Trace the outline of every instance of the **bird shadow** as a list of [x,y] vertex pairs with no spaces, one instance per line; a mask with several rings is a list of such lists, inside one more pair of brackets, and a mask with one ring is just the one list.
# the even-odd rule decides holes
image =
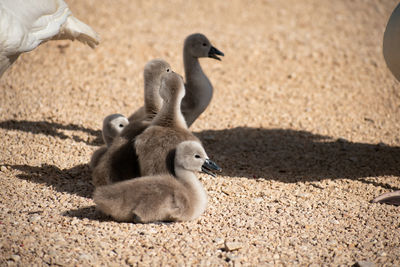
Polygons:
[[74,209],[69,210],[62,213],[63,216],[81,219],[85,219],[94,220],[102,222],[114,221],[111,217],[104,214],[98,210],[97,210],[95,205],[91,205],[93,206],[90,206]]
[[[299,131],[287,129],[272,129],[240,127],[230,129],[216,130],[206,130],[195,133],[202,141],[209,156],[223,168],[223,175],[233,177],[245,177],[251,179],[259,178],[290,183],[344,178],[356,180],[393,190],[400,190],[400,189],[383,182],[377,182],[365,179],[369,177],[384,176],[400,176],[400,147],[391,146],[383,144],[374,144],[351,142],[344,139],[337,139],[304,131]],[[61,169],[54,165],[44,164],[40,166],[18,165],[5,165],[21,172],[17,177],[23,179],[49,185],[61,192],[66,192],[89,198],[91,197],[93,190],[90,178],[91,172],[87,164],[82,164],[66,169]],[[27,124],[18,124],[19,128],[30,129],[34,125],[51,125],[50,128],[71,129],[79,129],[79,127],[42,122],[27,122]],[[86,128],[87,132],[97,134],[97,132]],[[43,129],[30,131],[42,133]]]
[[[95,130],[78,125],[69,123],[71,124],[64,125],[59,123],[44,121],[38,121],[16,120],[7,120],[0,122],[0,128],[10,130],[14,130],[28,132],[35,134],[40,134],[52,136],[57,137],[61,139],[67,139],[71,138],[77,142],[83,142],[89,145],[99,145],[103,144],[100,130]],[[95,138],[88,138],[92,140],[85,140],[75,135],[70,136],[65,133],[66,129],[68,131],[80,131],[89,134]]]
[[[382,143],[374,144],[351,142],[341,138],[337,139],[304,131],[299,131],[287,129],[270,129],[243,127],[237,127],[232,129],[214,130],[206,130],[195,133],[202,141],[210,158],[216,161],[223,169],[223,175],[233,177],[244,177],[250,179],[260,179],[275,180],[286,183],[321,181],[325,179],[339,179],[343,178],[355,180],[392,190],[400,190],[400,189],[387,183],[367,180],[366,177],[387,176],[400,176],[400,147],[386,145]],[[40,166],[18,165],[4,165],[10,168],[22,172],[16,175],[18,178],[49,185],[59,192],[66,192],[84,197],[91,198],[94,188],[90,181],[91,173],[88,164],[80,164],[71,168],[61,169],[54,165],[44,164]],[[97,211],[93,206],[66,211],[63,215],[73,217],[102,221],[111,221],[111,218]],[[27,124],[18,124],[17,130],[21,128],[41,134],[51,124],[50,128],[65,129],[71,129],[67,126],[42,122],[27,122]],[[28,130],[33,125],[44,125],[45,127],[38,130]],[[88,133],[98,133],[89,129]],[[58,136],[58,132],[49,134]],[[74,130],[79,128],[71,126]]]
[[4,165],[12,169],[20,171],[21,173],[16,175],[17,178],[35,182],[39,184],[45,184],[50,186],[59,192],[66,192],[87,198],[91,198],[94,188],[90,180],[91,172],[88,164],[82,164],[66,169],[61,169],[56,166],[48,164],[44,164],[41,166],[17,165]]
[[287,183],[292,183],[300,181],[318,181],[324,179],[336,179],[340,178],[357,179],[363,182],[381,186],[390,189],[399,189],[389,185],[366,180],[365,177],[386,176],[400,176],[400,147],[393,147],[382,143],[374,144],[351,142],[341,138],[337,139],[304,131],[299,131],[287,129],[272,129],[240,127],[230,129],[216,130],[206,130],[195,133],[202,141],[208,153],[223,169],[223,175],[234,177],[261,178],[276,180]]
[[[117,221],[110,216],[105,214],[98,210],[97,210],[95,205],[91,206],[83,207],[66,211],[62,213],[63,216],[81,219],[85,219],[94,220],[101,222],[113,222]],[[118,222],[121,223],[132,223],[140,225],[144,224],[151,225],[171,225],[176,223],[177,222],[167,221],[154,221],[156,222],[146,223],[122,222]]]
[[[21,173],[16,175],[17,178],[35,182],[39,184],[45,184],[60,192],[65,192],[87,198],[91,198],[93,194],[94,188],[90,179],[91,175],[91,171],[88,164],[82,164],[66,169],[61,169],[56,166],[47,164],[43,164],[42,166],[16,165],[4,165],[11,169],[20,171]],[[61,213],[64,216],[71,217],[75,217],[79,219],[83,219],[86,218],[90,220],[105,221],[114,221],[111,217],[104,214],[97,210],[94,205],[86,207],[73,209]]]

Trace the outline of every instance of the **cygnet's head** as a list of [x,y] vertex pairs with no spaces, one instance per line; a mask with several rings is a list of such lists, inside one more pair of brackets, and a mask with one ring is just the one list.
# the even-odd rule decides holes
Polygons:
[[210,175],[215,176],[211,171],[221,171],[221,168],[214,162],[209,159],[204,149],[200,143],[195,141],[186,141],[179,143],[176,149],[175,158],[175,166],[189,171],[198,172],[204,172]]
[[153,59],[146,64],[144,70],[144,77],[145,81],[154,81],[159,82],[163,74],[170,72],[172,72],[171,66],[165,60],[161,59]]
[[107,146],[111,144],[113,139],[123,130],[125,126],[129,124],[129,123],[128,119],[124,116],[120,114],[113,114],[106,116],[103,121],[103,127],[102,131],[103,139]]
[[197,58],[204,57],[208,57],[213,58],[218,60],[222,60],[217,55],[224,56],[224,54],[213,46],[212,45],[205,35],[204,35],[200,33],[196,33],[188,36],[185,40],[184,45],[185,53],[187,53],[192,56]]
[[167,73],[162,76],[160,90],[159,88],[160,95],[164,102],[170,102],[170,101],[175,99],[179,101],[184,97],[185,93],[185,89],[184,85],[183,78],[182,76],[174,72],[171,72]]

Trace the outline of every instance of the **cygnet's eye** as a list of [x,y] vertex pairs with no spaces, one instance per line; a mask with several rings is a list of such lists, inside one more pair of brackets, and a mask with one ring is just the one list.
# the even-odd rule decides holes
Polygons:
[[200,155],[195,155],[195,158],[201,158]]
[[165,70],[168,72],[170,72],[170,69]]
[[125,126],[123,124],[119,124],[119,127],[122,128]]
[[207,46],[207,44],[205,43],[201,44],[204,46]]

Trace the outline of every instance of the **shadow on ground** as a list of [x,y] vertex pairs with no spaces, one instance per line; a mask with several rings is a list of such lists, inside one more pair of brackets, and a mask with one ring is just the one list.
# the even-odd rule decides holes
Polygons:
[[[314,181],[340,178],[359,179],[364,182],[382,186],[388,189],[397,189],[385,184],[378,184],[361,178],[387,175],[400,176],[400,147],[393,147],[383,144],[354,143],[343,139],[334,139],[328,136],[317,135],[306,131],[298,131],[287,129],[271,129],[240,127],[230,129],[218,130],[206,130],[195,133],[203,142],[208,153],[213,159],[223,167],[223,175],[234,177],[259,178],[278,180],[282,182]],[[24,172],[18,177],[39,182],[45,182],[59,190],[81,195],[83,194],[75,187],[82,183],[85,188],[92,188],[90,182],[90,172],[87,165],[79,165],[67,170],[60,170],[56,166],[46,165],[35,167],[24,165],[10,166]],[[83,131],[97,138],[92,142],[81,140],[89,145],[101,145],[101,131],[94,130],[73,124],[65,125],[43,121],[20,121],[10,120],[0,122],[0,128],[30,132],[36,134],[45,134],[65,139],[70,137],[64,134],[61,130]],[[86,178],[69,178],[74,176]],[[85,192],[82,196],[88,196]]]
[[[400,147],[393,147],[383,144],[354,143],[343,139],[334,139],[328,136],[317,135],[309,132],[280,129],[270,129],[238,127],[232,129],[218,130],[207,130],[195,133],[203,142],[209,156],[224,168],[222,175],[239,177],[272,179],[284,182],[311,181],[326,179],[346,178],[357,179],[365,177],[391,175],[400,177]],[[387,185],[388,189],[394,189]]]
[[[65,125],[58,123],[43,121],[29,121],[23,120],[19,121],[15,120],[8,120],[0,122],[0,128],[11,130],[15,130],[33,133],[34,134],[40,134],[52,136],[57,137],[61,139],[66,139],[71,138],[78,142],[83,142],[89,145],[101,145],[103,142],[101,135],[101,131],[83,127],[75,124],[69,124]],[[75,135],[71,137],[62,132],[63,130],[74,131],[80,131],[91,135],[96,138],[91,141],[84,140],[81,138]]]
[[18,178],[42,184],[48,185],[60,192],[66,192],[88,198],[91,198],[93,190],[93,186],[91,183],[91,172],[87,164],[81,164],[69,169],[61,169],[53,165],[44,164],[41,166],[17,165],[5,165],[10,168],[21,171],[21,173],[16,175]]
[[[103,214],[101,211],[97,210],[95,205],[92,206],[90,206],[74,209],[67,211],[63,212],[62,215],[64,216],[81,219],[85,219],[94,220],[102,222],[113,222],[117,221],[110,216]],[[152,222],[150,223],[146,223],[146,225],[167,225],[174,224],[177,222]],[[126,222],[129,223],[134,223],[132,222]],[[135,223],[138,224],[143,224],[141,223]]]
[[114,221],[111,217],[104,214],[97,210],[96,209],[95,205],[91,206],[69,210],[61,214],[64,216],[82,219],[86,218],[87,219],[91,220],[95,220],[103,222],[108,221]]

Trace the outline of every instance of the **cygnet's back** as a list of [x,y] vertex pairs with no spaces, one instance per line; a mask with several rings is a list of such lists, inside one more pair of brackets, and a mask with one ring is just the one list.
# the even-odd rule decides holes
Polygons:
[[160,94],[163,100],[163,106],[152,122],[150,126],[141,134],[137,136],[135,143],[136,153],[139,160],[141,176],[168,173],[174,173],[173,168],[173,161],[171,161],[174,155],[174,151],[177,145],[181,142],[190,140],[200,142],[198,138],[196,137],[188,130],[180,109],[180,105],[185,92],[182,77],[175,73],[169,73],[164,75],[162,81],[160,89]]
[[144,223],[159,221],[178,221],[191,220],[200,216],[204,211],[207,205],[207,195],[202,185],[195,175],[195,172],[214,170],[221,170],[216,164],[209,160],[207,155],[203,148],[198,142],[187,141],[179,144],[176,149],[176,154],[174,158],[174,162],[176,177],[169,175],[148,176],[129,180],[97,188],[94,194],[94,200],[98,209],[119,221],[130,221]]

